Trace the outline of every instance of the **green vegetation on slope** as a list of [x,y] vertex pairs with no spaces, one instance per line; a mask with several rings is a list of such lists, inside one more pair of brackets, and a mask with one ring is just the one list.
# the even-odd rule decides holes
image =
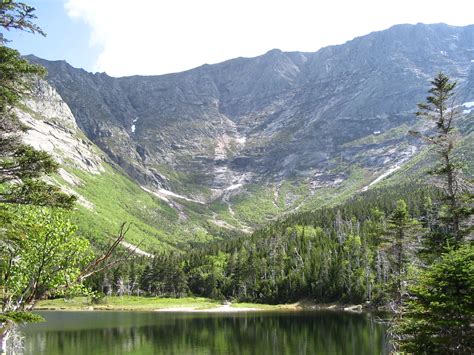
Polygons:
[[[98,174],[91,174],[77,169],[65,168],[71,173],[82,181],[78,186],[74,186],[74,190],[92,204],[92,209],[79,204],[73,214],[80,231],[96,242],[103,243],[107,241],[108,236],[113,235],[122,222],[131,222],[132,227],[127,234],[126,240],[146,251],[161,251],[185,247],[191,243],[203,243],[215,238],[220,232],[218,227],[212,228],[203,220],[203,208],[192,202],[178,201],[183,208],[183,212],[171,206],[166,202],[141,189],[137,184],[107,164],[103,164],[105,171]],[[67,183],[62,180],[61,184]],[[57,180],[61,180],[58,175]]]

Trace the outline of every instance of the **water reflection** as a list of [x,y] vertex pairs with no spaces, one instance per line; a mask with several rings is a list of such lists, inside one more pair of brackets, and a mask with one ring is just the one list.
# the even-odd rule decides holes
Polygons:
[[197,314],[138,312],[43,312],[42,315],[47,319],[47,323],[30,325],[25,330],[25,349],[27,354],[198,354],[385,354],[385,327],[372,321],[370,316],[364,315],[329,312],[244,313],[232,314]]

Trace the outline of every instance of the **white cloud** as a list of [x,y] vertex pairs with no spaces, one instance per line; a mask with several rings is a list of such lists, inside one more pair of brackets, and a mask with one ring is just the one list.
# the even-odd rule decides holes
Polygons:
[[471,0],[452,0],[448,3],[438,0],[398,0],[389,1],[371,0],[347,1],[337,0],[322,2],[311,0],[157,0],[66,0],[66,8],[69,16],[85,21],[92,29],[91,41],[102,48],[95,69],[116,76],[139,74],[158,74],[181,71],[207,63],[214,63],[239,56],[256,56],[276,47],[283,50],[314,51],[323,46],[342,43],[355,37],[399,23],[431,23],[444,22],[455,25],[465,25],[472,22],[472,12],[465,10],[472,8]]

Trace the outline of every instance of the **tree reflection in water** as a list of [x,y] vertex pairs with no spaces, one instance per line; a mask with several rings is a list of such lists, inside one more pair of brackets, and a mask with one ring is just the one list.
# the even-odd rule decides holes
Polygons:
[[371,315],[316,311],[313,312],[270,312],[223,314],[131,312],[43,312],[47,322],[28,326],[25,330],[25,354],[205,354],[387,354],[384,326],[373,321]]

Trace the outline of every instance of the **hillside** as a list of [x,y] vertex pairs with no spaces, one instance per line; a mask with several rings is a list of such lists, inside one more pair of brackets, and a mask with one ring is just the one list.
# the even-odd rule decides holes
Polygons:
[[[429,81],[441,69],[458,82],[458,101],[468,113],[474,98],[474,26],[460,27],[418,24],[397,26],[357,38],[342,45],[327,47],[313,53],[271,51],[257,58],[237,58],[219,64],[202,66],[185,72],[158,76],[111,77],[103,73],[92,74],[61,61],[53,62],[29,57],[49,69],[48,81],[68,106],[87,142],[102,154],[102,173],[92,174],[75,171],[86,183],[75,189],[86,199],[98,199],[103,206],[100,216],[111,215],[118,208],[123,210],[122,218],[126,220],[130,213],[142,223],[141,232],[173,245],[182,241],[212,239],[216,229],[250,231],[288,213],[336,203],[378,184],[401,168],[405,172],[423,159],[424,153],[420,156],[420,142],[406,135],[410,128],[425,129],[414,117],[416,103],[424,100]],[[80,210],[86,221],[89,214],[84,206]],[[139,206],[141,200],[151,201]],[[473,129],[466,125],[465,133]]]
[[48,83],[39,80],[35,85],[35,96],[27,100],[18,112],[19,119],[30,128],[24,138],[25,142],[39,149],[49,152],[61,165],[57,175],[49,179],[51,183],[58,185],[66,192],[77,196],[78,200],[73,216],[80,229],[80,233],[86,235],[97,243],[108,243],[108,237],[115,233],[122,222],[130,222],[133,226],[127,235],[127,241],[146,251],[170,250],[194,243],[206,242],[218,235],[218,231],[214,229],[214,237],[209,236],[207,231],[212,229],[207,225],[205,214],[195,209],[192,203],[187,210],[187,217],[183,218],[171,200],[157,197],[141,188],[124,173],[122,169],[87,138],[79,128],[68,106]]

